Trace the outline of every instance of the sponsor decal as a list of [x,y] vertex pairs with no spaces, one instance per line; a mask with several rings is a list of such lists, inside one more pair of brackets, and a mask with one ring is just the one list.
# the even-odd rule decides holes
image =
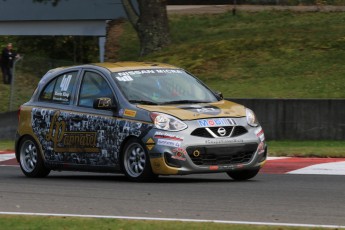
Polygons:
[[198,120],[198,123],[200,127],[207,127],[224,126],[235,125],[235,123],[233,119],[219,118],[217,119],[206,119]]
[[70,94],[67,92],[54,92],[53,99],[54,100],[65,102],[68,102],[69,100]]
[[62,78],[61,82],[59,86],[60,87],[56,87],[54,92],[53,95],[53,100],[64,102],[68,102],[70,97],[70,92],[67,92],[71,82],[72,77],[71,73],[70,75],[66,75],[66,73]]
[[98,107],[101,108],[106,108],[111,106],[111,99],[109,98],[100,98],[98,102]]
[[49,130],[45,137],[46,141],[52,141],[54,150],[58,152],[99,152],[99,150],[96,146],[96,132],[66,132],[66,121],[63,120],[59,121],[58,119],[61,112],[56,112],[53,116]]
[[213,140],[209,139],[211,140],[206,140],[205,143],[208,144],[227,144],[238,143],[242,143],[245,141],[241,139],[213,139],[215,140],[211,139]]
[[115,78],[119,81],[133,81],[133,80],[130,76],[126,75],[122,77],[117,77]]
[[190,105],[188,106],[179,106],[178,108],[190,111],[194,113],[210,115],[217,115],[221,113],[221,109],[215,106],[211,105]]
[[158,69],[154,70],[150,69],[142,69],[144,70],[140,70],[128,71],[118,72],[117,75],[116,79],[119,81],[133,81],[133,77],[149,76],[151,76],[155,74],[180,74],[185,72],[181,70],[171,69]]
[[171,156],[173,157],[172,158],[177,160],[186,161],[185,155],[187,154],[186,150],[182,148],[176,148],[171,151],[176,155]]
[[157,144],[159,145],[173,147],[181,147],[181,143],[182,142],[173,140],[165,139],[158,139]]
[[67,91],[68,88],[71,80],[72,79],[72,75],[64,75],[62,80],[60,84],[60,90],[63,91]]
[[136,115],[136,111],[134,110],[125,109],[124,112],[124,116],[133,117],[137,116]]
[[148,74],[155,73],[155,71],[153,70],[134,70],[136,71],[131,71],[119,72],[118,75],[121,76],[135,75]]
[[152,150],[155,145],[155,143],[153,139],[151,138],[150,137],[146,143],[146,146],[148,150]]
[[187,155],[188,154],[186,150],[183,148],[176,148],[172,150],[172,152],[177,154],[178,153],[182,153],[180,154]]
[[220,168],[218,169],[222,169],[220,170],[225,169],[235,169],[235,166],[233,165],[223,165],[218,167]]
[[31,127],[42,147],[46,161],[51,165],[64,163],[69,164],[113,166],[119,164],[118,156],[121,149],[121,144],[129,135],[139,137],[143,131],[150,129],[152,125],[140,123],[140,122],[90,114],[60,111],[49,109],[33,108],[31,114]]
[[263,142],[265,139],[264,132],[262,128],[258,128],[260,129],[256,129],[255,132],[256,136]]
[[162,73],[175,74],[182,73],[184,72],[180,70],[166,69],[159,69],[154,71],[156,71],[156,73]]
[[154,136],[154,138],[161,139],[170,139],[178,141],[183,141],[183,137],[176,135],[168,133],[160,132],[156,132]]

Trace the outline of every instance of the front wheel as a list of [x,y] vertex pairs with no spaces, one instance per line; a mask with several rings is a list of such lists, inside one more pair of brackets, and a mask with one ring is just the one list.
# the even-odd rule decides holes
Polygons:
[[44,164],[42,156],[36,143],[32,138],[28,137],[24,137],[20,142],[19,147],[19,161],[21,169],[26,176],[29,177],[43,177],[47,176],[50,172],[50,170],[45,167]]
[[256,176],[258,173],[260,169],[248,169],[246,170],[235,171],[227,172],[227,173],[233,180],[237,181],[241,181],[248,180]]
[[126,144],[123,150],[122,161],[122,167],[125,174],[130,180],[140,182],[146,181],[150,181],[157,177],[152,171],[149,157],[147,152],[144,146],[135,139],[130,139]]

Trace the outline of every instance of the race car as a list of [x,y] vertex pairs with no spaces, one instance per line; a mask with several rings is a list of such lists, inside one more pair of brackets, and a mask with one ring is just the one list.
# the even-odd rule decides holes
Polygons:
[[255,177],[267,159],[267,147],[263,130],[252,110],[236,103],[224,99],[221,93],[213,91],[186,70],[167,64],[144,62],[118,62],[116,63],[100,63],[57,68],[49,71],[43,76],[30,100],[21,106],[18,112],[19,120],[15,145],[16,158],[24,174],[29,177],[45,177],[53,170],[61,171],[65,170],[124,173],[132,181],[151,181],[159,175],[182,175],[200,173],[227,173],[233,180],[247,180]]

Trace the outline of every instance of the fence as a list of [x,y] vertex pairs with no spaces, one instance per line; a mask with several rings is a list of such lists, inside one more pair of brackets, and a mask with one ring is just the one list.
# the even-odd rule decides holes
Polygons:
[[29,100],[38,83],[41,78],[48,70],[61,66],[68,66],[76,64],[70,61],[43,58],[27,56],[24,56],[22,59],[16,62],[13,81],[11,87],[0,93],[0,113],[10,111],[16,110],[20,105]]

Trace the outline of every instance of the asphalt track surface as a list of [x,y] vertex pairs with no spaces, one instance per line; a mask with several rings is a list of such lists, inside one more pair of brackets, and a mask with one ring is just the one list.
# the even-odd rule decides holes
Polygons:
[[255,222],[284,223],[340,226],[345,227],[345,179],[343,175],[309,175],[276,173],[266,169],[252,180],[245,182],[234,182],[225,174],[206,174],[183,176],[160,177],[156,182],[148,183],[137,183],[129,182],[122,174],[105,174],[70,172],[52,172],[48,177],[40,179],[25,178],[19,167],[15,166],[0,166],[0,212],[18,212],[64,214],[114,216],[196,219]]

